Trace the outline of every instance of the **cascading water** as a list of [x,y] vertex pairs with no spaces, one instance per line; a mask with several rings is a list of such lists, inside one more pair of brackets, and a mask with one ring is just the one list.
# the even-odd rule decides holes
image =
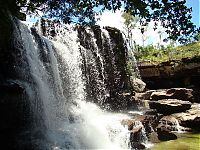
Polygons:
[[127,54],[129,54],[129,58],[132,71],[131,70],[132,76],[133,78],[137,78],[141,79],[140,71],[138,67],[137,61],[135,57],[135,55],[133,51],[134,51],[134,47],[132,41],[130,39],[126,38],[125,34],[123,34],[124,38],[126,42],[126,44],[128,48],[129,53]]
[[103,108],[114,110],[125,109],[130,105],[131,96],[124,93],[131,93],[132,87],[129,82],[129,78],[126,72],[126,61],[127,51],[122,35],[119,30],[107,27],[103,30],[98,26],[94,26],[90,28],[78,27],[78,36],[81,46],[80,50],[83,61],[82,66],[84,75],[86,79],[86,83],[87,99],[94,102],[99,104]]
[[[25,89],[29,97],[31,105],[30,105],[33,116],[33,121],[34,123],[31,128],[24,131],[24,135],[29,130],[31,130],[31,142],[33,147],[29,149],[115,149],[126,149],[130,148],[128,143],[130,138],[129,131],[121,124],[121,120],[129,118],[128,116],[121,114],[114,114],[102,110],[94,103],[88,102],[87,97],[88,93],[87,84],[90,84],[92,79],[97,84],[94,91],[98,92],[99,96],[93,98],[99,100],[102,106],[108,97],[113,97],[113,93],[117,94],[119,98],[123,93],[114,89],[119,86],[121,89],[127,86],[122,82],[121,78],[120,70],[114,61],[110,64],[114,67],[113,72],[114,78],[110,90],[108,87],[109,74],[104,62],[110,59],[105,57],[99,48],[98,50],[99,44],[94,40],[96,35],[95,35],[90,32],[86,33],[92,37],[93,50],[97,51],[88,56],[87,47],[82,46],[76,32],[73,28],[57,26],[55,30],[57,34],[55,36],[51,37],[52,41],[38,34],[35,28],[28,29],[25,25],[15,19],[16,37],[21,37],[22,50],[26,59],[25,63],[23,63],[23,67],[30,68],[29,72],[22,72],[22,76],[27,75],[28,77],[22,81],[18,81]],[[105,37],[104,41],[101,46],[104,47],[106,42],[108,42],[108,36],[102,34],[100,38]],[[85,69],[84,71],[82,62],[85,62]],[[91,79],[91,74],[96,76]],[[113,51],[112,56],[116,57]],[[123,61],[122,61],[121,65],[125,65]],[[87,67],[91,67],[89,71]]]

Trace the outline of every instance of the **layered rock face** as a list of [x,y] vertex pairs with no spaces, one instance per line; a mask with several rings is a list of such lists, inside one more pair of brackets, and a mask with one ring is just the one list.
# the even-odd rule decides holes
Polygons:
[[175,88],[185,87],[190,88],[200,88],[200,57],[195,57],[191,58],[184,58],[181,60],[164,62],[159,64],[154,64],[150,62],[148,63],[143,62],[138,65],[143,81],[147,84],[147,88],[150,89],[156,89]]

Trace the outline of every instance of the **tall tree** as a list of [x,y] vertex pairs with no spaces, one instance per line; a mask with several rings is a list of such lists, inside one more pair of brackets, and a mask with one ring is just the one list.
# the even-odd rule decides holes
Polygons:
[[124,12],[122,15],[123,19],[124,17],[125,32],[126,39],[131,50],[135,49],[135,43],[134,45],[135,41],[133,39],[132,31],[136,28],[137,24],[139,21],[139,17],[135,16],[134,16],[129,13]]
[[[146,20],[142,23],[150,22],[150,20],[158,21],[162,21],[162,26],[166,28],[166,32],[168,33],[170,38],[174,40],[178,39],[181,42],[185,42],[188,37],[195,31],[195,27],[191,20],[192,16],[191,15],[192,8],[187,8],[185,4],[186,4],[186,0],[1,0],[0,5],[0,9],[5,6],[11,10],[15,7],[21,9],[26,10],[27,13],[32,13],[37,11],[35,10],[40,10],[44,13],[46,17],[49,17],[55,19],[60,19],[64,21],[69,23],[74,21],[74,22],[86,24],[87,23],[95,23],[95,13],[104,11],[105,9],[114,11],[123,7],[125,12],[129,12],[133,16],[137,15],[142,18]],[[13,4],[7,4],[8,2]]]

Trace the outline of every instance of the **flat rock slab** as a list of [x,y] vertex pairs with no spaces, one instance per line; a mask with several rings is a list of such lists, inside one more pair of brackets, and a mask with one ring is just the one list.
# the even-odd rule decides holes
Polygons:
[[182,88],[172,88],[170,89],[165,89],[153,92],[152,93],[150,97],[151,100],[155,100],[170,99],[176,99],[188,101],[194,101],[193,92],[193,90],[192,89]]
[[180,112],[185,112],[187,110],[191,108],[192,103],[188,101],[184,101],[176,99],[164,99],[162,100],[154,101],[150,101],[149,103],[149,107],[152,109],[156,109],[158,113],[160,113],[166,115],[167,115]]

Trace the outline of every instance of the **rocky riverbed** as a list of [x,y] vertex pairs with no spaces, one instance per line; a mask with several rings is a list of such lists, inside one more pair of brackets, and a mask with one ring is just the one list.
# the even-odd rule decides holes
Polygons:
[[[149,90],[144,92],[136,93],[134,97],[136,101],[138,108],[138,112],[142,113],[133,112],[128,113],[133,118],[128,120],[123,120],[122,123],[127,125],[130,132],[130,140],[132,144],[132,148],[139,149],[145,149],[145,142],[139,139],[143,136],[142,129],[143,128],[146,135],[147,140],[151,143],[159,143],[163,141],[167,141],[179,139],[181,133],[199,133],[200,129],[200,105],[198,96],[193,89],[181,88],[173,88],[169,89]],[[138,121],[142,123],[141,127],[136,125]]]

